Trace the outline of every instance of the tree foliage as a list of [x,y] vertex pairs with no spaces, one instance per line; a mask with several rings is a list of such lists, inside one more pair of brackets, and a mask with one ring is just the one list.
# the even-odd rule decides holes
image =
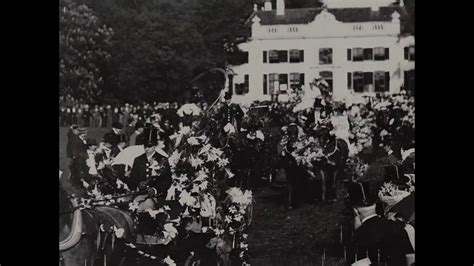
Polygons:
[[194,85],[190,82],[195,76],[209,69],[216,67],[225,67],[230,58],[239,52],[236,44],[244,39],[240,38],[243,22],[252,10],[252,3],[248,0],[113,0],[96,1],[92,0],[75,0],[91,6],[97,16],[106,24],[111,26],[114,30],[114,35],[111,41],[111,62],[108,67],[104,78],[106,94],[128,101],[134,102],[142,100],[163,101],[183,99],[182,95],[192,90],[193,86],[197,86],[202,90],[215,92],[203,94],[211,98],[217,93],[218,88],[223,86],[224,77],[216,79],[216,75],[206,75]]
[[93,100],[101,94],[101,86],[103,83],[102,68],[107,61],[112,56],[108,50],[113,33],[111,28],[99,23],[98,18],[93,14],[91,9],[86,5],[65,1],[60,1],[59,9],[60,27],[59,37],[60,59],[59,69],[60,79],[60,93],[64,94],[68,93],[80,99],[89,100]]

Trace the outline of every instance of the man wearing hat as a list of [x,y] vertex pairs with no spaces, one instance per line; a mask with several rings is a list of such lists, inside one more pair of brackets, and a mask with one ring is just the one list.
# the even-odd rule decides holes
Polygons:
[[414,252],[413,248],[403,222],[397,221],[391,221],[377,215],[376,210],[375,197],[371,190],[369,182],[353,182],[348,184],[348,190],[351,205],[355,215],[354,221],[355,231],[352,246],[353,250],[349,261],[358,261],[368,257],[372,265],[406,265],[406,255]]
[[77,139],[74,139],[72,144],[71,151],[72,160],[71,169],[71,182],[73,186],[77,187],[81,187],[81,181],[87,173],[88,169],[86,163],[88,156],[87,151],[88,147],[86,139],[87,131],[85,128],[78,128],[77,131],[78,135],[73,137]]
[[139,121],[135,123],[135,129],[134,133],[130,136],[129,142],[129,146],[139,145],[143,145],[144,140],[143,136],[144,126],[143,122]]
[[223,130],[227,133],[240,132],[240,124],[244,114],[241,108],[238,104],[231,103],[231,96],[228,92],[225,95],[225,102],[219,111],[217,115],[218,119],[223,127]]
[[172,182],[170,166],[168,162],[168,156],[159,146],[159,133],[157,129],[153,127],[147,127],[142,134],[145,136],[144,145],[145,153],[135,158],[127,184],[129,188],[133,190],[138,188],[143,189],[149,188],[153,195],[160,196],[166,196],[166,193]]
[[122,132],[123,125],[119,122],[113,122],[112,125],[112,131],[109,132],[105,134],[103,138],[105,142],[111,145],[111,156],[114,157],[125,147],[126,143],[127,142],[126,137]]

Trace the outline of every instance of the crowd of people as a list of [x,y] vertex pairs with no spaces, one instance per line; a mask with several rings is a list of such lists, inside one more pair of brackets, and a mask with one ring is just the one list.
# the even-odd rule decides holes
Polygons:
[[[370,260],[371,265],[380,265],[381,261],[393,265],[406,265],[407,258],[414,253],[413,237],[414,225],[414,212],[398,206],[397,203],[414,198],[414,98],[403,94],[381,95],[337,103],[322,89],[322,93],[315,97],[310,105],[300,109],[303,99],[286,102],[254,102],[249,107],[231,103],[229,94],[224,101],[210,107],[204,103],[189,103],[179,106],[175,103],[159,103],[136,105],[126,104],[122,106],[90,106],[76,102],[67,96],[62,101],[60,109],[60,126],[70,126],[68,137],[67,154],[71,161],[71,180],[77,186],[89,186],[100,172],[108,171],[112,162],[126,147],[143,145],[144,153],[133,161],[132,167],[113,168],[127,178],[126,185],[132,189],[148,189],[151,194],[164,197],[174,181],[170,174],[167,156],[174,152],[179,134],[186,130],[199,130],[205,128],[216,132],[204,132],[209,136],[224,136],[237,135],[244,136],[247,144],[255,142],[261,144],[254,147],[247,154],[253,161],[232,162],[233,154],[228,154],[232,172],[240,174],[242,168],[251,168],[258,164],[259,173],[250,178],[271,181],[275,178],[278,162],[284,162],[280,167],[286,167],[291,193],[298,194],[306,184],[295,176],[301,174],[302,160],[295,152],[299,149],[311,149],[305,146],[299,147],[303,135],[307,145],[308,141],[316,143],[322,153],[314,156],[318,160],[325,155],[325,165],[331,165],[332,172],[336,177],[337,160],[324,153],[326,147],[333,140],[340,139],[347,146],[348,158],[342,157],[360,166],[369,164],[366,150],[381,151],[384,155],[384,170],[381,174],[383,181],[378,183],[367,180],[364,171],[354,172],[345,177],[348,194],[348,206],[353,212],[356,234],[353,245],[352,260],[364,265]],[[106,127],[112,129],[99,141],[87,138],[86,127]],[[217,121],[218,128],[208,127],[211,120]],[[150,176],[162,176],[155,182],[149,182]],[[333,190],[328,201],[334,201],[337,196]],[[328,131],[322,141],[321,128]],[[150,168],[150,164],[158,164],[155,170]],[[328,188],[334,189],[336,184],[330,184]],[[294,159],[295,165],[286,163]],[[279,141],[288,135],[284,143]],[[213,145],[219,146],[219,138]],[[340,147],[335,144],[335,151]],[[266,173],[261,169],[269,169]]]

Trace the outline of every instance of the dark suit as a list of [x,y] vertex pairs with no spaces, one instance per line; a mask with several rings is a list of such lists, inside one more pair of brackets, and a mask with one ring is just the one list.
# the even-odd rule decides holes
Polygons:
[[239,105],[235,104],[225,104],[219,111],[218,116],[217,114],[218,119],[221,123],[222,126],[224,126],[228,123],[230,123],[235,127],[238,132],[240,131],[240,122],[244,115],[243,111],[242,110]]
[[170,166],[166,157],[158,153],[154,153],[153,157],[163,168],[159,170],[159,176],[152,176],[152,172],[149,168],[150,164],[146,155],[144,154],[136,158],[135,158],[127,184],[129,188],[133,190],[137,188],[142,181],[148,181],[148,186],[155,188],[158,192],[158,194],[163,194],[167,192],[172,183],[171,172]]
[[73,135],[71,146],[71,155],[73,160],[71,166],[71,181],[74,186],[81,186],[80,179],[84,178],[87,174],[89,169],[86,163],[88,156],[87,150],[87,146],[82,139],[79,138],[79,136]]
[[[354,243],[355,252],[357,252],[357,260],[361,260],[369,255],[372,265],[379,265],[379,253],[381,264],[385,265],[386,260],[388,266],[393,265],[406,265],[406,260],[405,255],[414,252],[406,232],[404,229],[405,224],[402,222],[392,221],[377,216],[367,219],[355,232],[354,237]],[[350,264],[355,261],[354,256],[349,261]]]

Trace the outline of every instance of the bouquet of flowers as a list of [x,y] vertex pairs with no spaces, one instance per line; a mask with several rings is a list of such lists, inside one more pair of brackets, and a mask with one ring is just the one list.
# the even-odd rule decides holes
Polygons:
[[371,129],[375,127],[374,118],[370,115],[366,117],[358,116],[351,117],[350,120],[352,126],[351,131],[350,138],[354,145],[359,154],[363,149],[371,146],[372,144],[373,131]]
[[405,188],[403,186],[399,186],[390,182],[383,184],[378,193],[378,196],[381,201],[387,206],[386,209],[387,210],[409,195],[415,190],[415,187],[409,182]]

